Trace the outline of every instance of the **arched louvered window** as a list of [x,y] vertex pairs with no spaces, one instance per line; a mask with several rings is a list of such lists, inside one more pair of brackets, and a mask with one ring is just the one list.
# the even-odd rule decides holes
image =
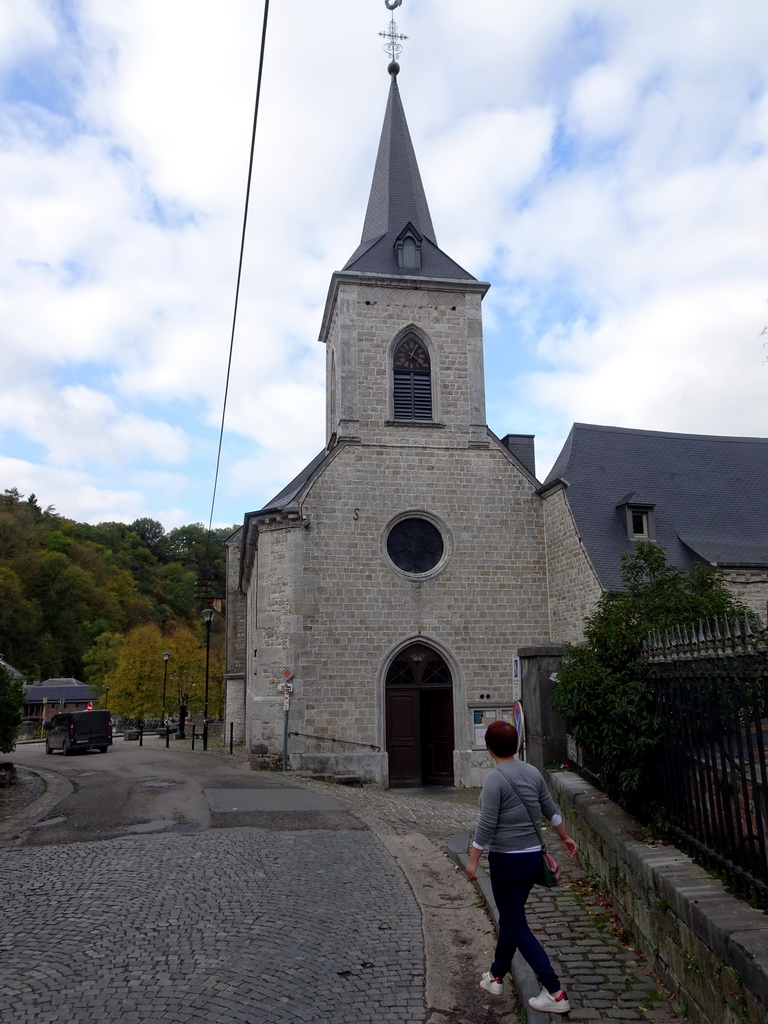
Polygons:
[[395,350],[393,366],[394,402],[394,419],[399,420],[432,420],[431,364],[427,350],[415,335],[407,335]]

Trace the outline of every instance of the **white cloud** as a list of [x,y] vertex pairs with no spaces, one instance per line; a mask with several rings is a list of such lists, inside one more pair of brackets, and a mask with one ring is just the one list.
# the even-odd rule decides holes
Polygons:
[[[573,419],[682,431],[767,434],[766,375],[759,332],[765,319],[768,111],[765,63],[768,19],[754,0],[680,0],[675,4],[558,0],[534,7],[497,0],[406,0],[395,13],[405,41],[399,83],[439,241],[452,258],[494,286],[485,302],[486,367],[494,430],[539,434],[539,473],[545,473]],[[78,519],[158,517],[166,527],[208,518],[227,364],[263,8],[243,0],[215,6],[208,0],[87,0],[64,11],[63,0],[29,1],[0,8],[0,425],[3,431],[0,486],[16,486]],[[316,342],[330,273],[344,264],[359,240],[388,85],[382,38],[390,16],[382,3],[294,1],[271,9],[216,520],[228,523],[273,496],[324,444],[324,351]]]
[[0,428],[21,433],[30,440],[44,447],[48,461],[54,464],[79,466],[91,460],[101,466],[119,467],[133,461],[141,462],[146,459],[163,463],[180,463],[187,455],[187,446],[184,434],[179,428],[132,413],[122,413],[109,396],[80,385],[75,385],[56,390],[23,388],[5,398],[0,410]]

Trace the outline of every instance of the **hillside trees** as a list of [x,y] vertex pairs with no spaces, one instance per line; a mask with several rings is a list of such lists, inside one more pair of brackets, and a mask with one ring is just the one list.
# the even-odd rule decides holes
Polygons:
[[235,527],[208,532],[202,524],[191,524],[167,532],[157,520],[139,519],[130,524],[108,522],[92,525],[69,520],[50,507],[43,508],[34,494],[26,498],[13,487],[0,495],[0,653],[31,680],[68,675],[99,683],[113,667],[120,639],[139,626],[152,625],[168,634],[179,624],[199,630],[200,601],[195,598],[196,578],[224,577],[223,540]]

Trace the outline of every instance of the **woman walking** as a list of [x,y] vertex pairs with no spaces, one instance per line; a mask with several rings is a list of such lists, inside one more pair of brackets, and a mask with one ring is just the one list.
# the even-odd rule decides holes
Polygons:
[[508,722],[498,721],[491,724],[485,734],[486,746],[496,765],[484,782],[479,800],[480,812],[466,874],[475,881],[481,853],[487,849],[492,891],[499,913],[499,931],[494,960],[489,971],[483,974],[479,985],[491,994],[502,995],[503,979],[511,970],[514,953],[518,949],[533,970],[542,986],[541,994],[528,1000],[533,1008],[544,1012],[567,1013],[572,1008],[545,951],[528,926],[524,905],[542,867],[542,842],[538,824],[542,815],[549,821],[557,834],[567,855],[575,858],[578,844],[569,836],[541,774],[534,766],[516,760],[518,737],[516,728]]

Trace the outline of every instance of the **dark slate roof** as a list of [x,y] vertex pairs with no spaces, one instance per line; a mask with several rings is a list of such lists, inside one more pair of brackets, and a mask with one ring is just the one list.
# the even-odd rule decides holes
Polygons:
[[23,673],[18,670],[9,664],[0,656],[0,666],[6,670],[13,678],[18,679],[24,679]]
[[73,678],[62,680],[47,680],[41,683],[26,685],[26,703],[42,703],[44,697],[52,704],[63,700],[69,703],[80,701],[85,702],[97,699],[99,691]]
[[283,511],[293,504],[298,494],[314,473],[331,454],[324,448],[294,479],[273,498],[254,514]]
[[668,433],[575,423],[541,491],[560,479],[567,484],[567,495],[576,526],[604,589],[621,590],[620,555],[633,549],[634,542],[628,538],[624,514],[616,507],[622,504],[653,505],[657,541],[665,548],[670,563],[684,568],[697,560],[725,566],[768,566],[768,439]]
[[[390,66],[391,84],[363,230],[361,243],[343,269],[354,272],[443,279],[474,280],[476,279],[439,249],[397,85],[398,66],[394,62]],[[416,270],[398,267],[395,242],[409,224],[422,236],[422,266]]]

